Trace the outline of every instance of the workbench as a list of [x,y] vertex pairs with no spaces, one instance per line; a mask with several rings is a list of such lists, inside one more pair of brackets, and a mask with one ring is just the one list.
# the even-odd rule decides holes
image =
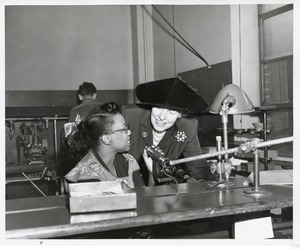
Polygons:
[[58,178],[56,172],[53,168],[53,164],[49,163],[42,163],[44,164],[21,165],[6,165],[5,174],[6,172],[6,199],[12,199],[30,197],[40,196],[47,195],[55,195],[56,191],[57,191],[56,186],[57,180]]
[[96,221],[71,224],[68,203],[69,196],[65,195],[11,200],[6,200],[6,239],[31,239],[54,238],[122,229],[147,226],[154,226],[167,223],[178,222],[191,221],[216,217],[231,216],[243,214],[245,215],[268,210],[290,208],[293,206],[293,189],[291,185],[279,186],[263,186],[264,189],[271,191],[271,195],[257,198],[245,196],[242,191],[251,188],[245,185],[245,178],[230,179],[234,185],[224,188],[216,187],[202,191],[208,187],[208,182],[187,183],[176,185],[165,185],[142,188],[136,190],[137,196],[137,207],[135,216],[115,219]]

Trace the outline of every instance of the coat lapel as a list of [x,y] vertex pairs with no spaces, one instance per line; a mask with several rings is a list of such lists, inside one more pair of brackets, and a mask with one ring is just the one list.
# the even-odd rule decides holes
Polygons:
[[150,120],[150,116],[146,117],[145,117],[140,121],[139,130],[139,134],[144,142],[144,145],[147,146],[151,146],[153,143],[152,129]]
[[167,156],[169,153],[170,148],[171,148],[175,141],[175,134],[177,130],[176,124],[168,130],[160,142],[159,141],[158,147],[162,149]]
[[[160,142],[159,141],[158,147],[162,149],[165,155],[173,157],[172,158],[176,155],[172,155],[175,153],[175,154],[180,153],[181,147],[183,143],[178,143],[177,139],[175,137],[178,131],[178,128],[176,122],[166,133]],[[139,127],[139,134],[144,142],[144,146],[152,146],[153,144],[152,125],[151,127],[150,114],[149,116],[143,117],[140,122]]]

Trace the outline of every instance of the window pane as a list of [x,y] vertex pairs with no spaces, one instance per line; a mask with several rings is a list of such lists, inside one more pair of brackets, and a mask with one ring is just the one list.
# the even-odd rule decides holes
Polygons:
[[288,11],[278,15],[265,20],[263,23],[263,53],[264,51],[263,58],[264,60],[293,54],[293,11]]
[[281,7],[285,5],[286,4],[263,4],[262,7],[262,13],[264,13],[275,9]]
[[[271,111],[268,113],[268,117],[267,121],[268,125],[268,130],[271,132],[268,136],[268,140],[272,140],[286,137],[293,136],[293,111],[294,110],[291,109],[287,110],[281,110]],[[285,157],[289,157],[293,156],[293,143],[286,143],[284,144],[274,145],[270,148],[273,150],[278,150],[279,156]]]
[[264,66],[263,84],[264,88],[263,104],[268,105],[268,104],[293,103],[293,57],[290,58],[270,63],[266,63]]

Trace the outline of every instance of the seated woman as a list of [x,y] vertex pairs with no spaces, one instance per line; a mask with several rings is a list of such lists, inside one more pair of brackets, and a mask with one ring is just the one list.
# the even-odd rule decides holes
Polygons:
[[131,132],[122,115],[118,110],[118,105],[112,102],[95,108],[89,115],[85,121],[78,126],[78,131],[83,135],[77,137],[85,137],[90,148],[88,152],[74,168],[70,172],[65,175],[65,179],[69,182],[96,181],[113,181],[117,180],[122,182],[130,188],[136,188],[145,186],[143,179],[139,171],[140,169],[138,164],[134,157],[127,153],[126,153],[130,148],[131,142],[130,138]]

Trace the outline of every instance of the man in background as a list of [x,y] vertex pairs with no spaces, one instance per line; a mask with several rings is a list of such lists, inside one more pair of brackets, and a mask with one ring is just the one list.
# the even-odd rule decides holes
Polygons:
[[80,121],[85,120],[87,116],[94,107],[97,106],[101,105],[101,103],[97,101],[96,102],[97,90],[93,83],[89,82],[83,82],[83,84],[79,86],[78,95],[79,99],[82,103],[78,105],[74,107],[73,107],[70,113],[68,122],[72,122],[80,120]]

